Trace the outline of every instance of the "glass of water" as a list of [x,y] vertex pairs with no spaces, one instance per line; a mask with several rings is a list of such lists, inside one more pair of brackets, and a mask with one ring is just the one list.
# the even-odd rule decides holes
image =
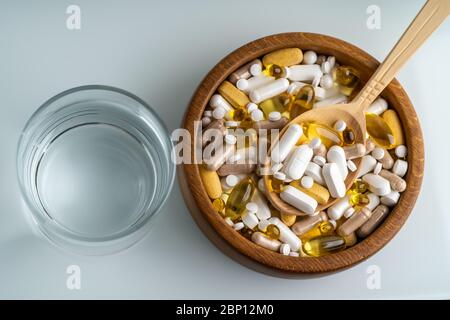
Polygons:
[[96,85],[78,87],[61,93],[44,103],[32,116],[24,128],[18,147],[17,160],[18,177],[22,193],[35,222],[44,235],[59,246],[82,254],[97,255],[112,253],[128,247],[142,238],[150,228],[150,221],[161,208],[171,191],[175,174],[175,164],[171,160],[172,144],[168,133],[159,117],[143,100],[121,89]]

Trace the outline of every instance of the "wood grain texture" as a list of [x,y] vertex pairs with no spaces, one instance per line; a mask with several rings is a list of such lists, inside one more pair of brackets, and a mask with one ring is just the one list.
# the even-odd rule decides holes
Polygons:
[[[408,184],[406,191],[402,193],[399,202],[379,228],[368,237],[354,246],[344,251],[326,256],[314,258],[300,258],[281,255],[258,246],[245,238],[228,226],[220,215],[213,208],[200,178],[197,164],[183,165],[184,177],[187,186],[183,192],[189,192],[201,215],[192,214],[198,224],[202,224],[204,219],[219,236],[226,241],[219,246],[225,253],[229,252],[228,244],[240,255],[229,255],[235,258],[242,255],[260,263],[267,267],[293,274],[298,273],[317,273],[328,272],[349,267],[371,256],[388,243],[400,229],[408,217],[412,210],[419,193],[423,175],[424,163],[423,139],[419,122],[410,100],[398,81],[394,79],[383,92],[382,96],[389,102],[390,107],[396,110],[402,122],[405,134],[408,151],[409,170],[405,178]],[[374,58],[360,49],[344,41],[324,35],[309,33],[285,33],[265,37],[249,43],[236,50],[220,61],[206,76],[200,84],[193,96],[185,115],[183,126],[194,136],[194,121],[200,120],[210,98],[222,81],[226,79],[230,73],[242,65],[271,51],[282,48],[297,47],[303,50],[313,50],[321,54],[334,55],[341,64],[350,65],[361,71],[361,81],[366,82],[379,64]],[[192,211],[197,210],[191,206]]]

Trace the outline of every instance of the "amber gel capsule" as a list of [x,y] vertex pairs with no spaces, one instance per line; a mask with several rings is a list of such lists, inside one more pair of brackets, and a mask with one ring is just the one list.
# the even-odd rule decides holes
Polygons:
[[358,85],[360,81],[359,78],[359,72],[355,68],[347,66],[340,66],[334,70],[333,75],[333,79],[339,86],[340,91],[345,95],[349,96]]
[[298,116],[307,111],[312,109],[314,105],[315,95],[314,88],[310,85],[304,85],[299,91],[296,96],[294,100],[289,107],[289,114],[291,120]]
[[233,220],[239,218],[241,214],[245,211],[246,204],[251,200],[255,191],[255,185],[252,179],[249,177],[242,180],[239,184],[235,186],[230,194],[227,202],[226,203],[225,211],[225,215]]
[[320,222],[310,230],[300,236],[301,240],[304,241],[315,238],[321,236],[328,236],[333,234],[336,226],[336,222],[334,221],[322,221],[324,222]]
[[320,124],[310,122],[312,123],[306,123],[302,124],[303,131],[310,141],[315,138],[320,138],[322,143],[327,149],[334,145],[342,146],[343,142],[340,134],[333,129],[327,126]]
[[336,236],[330,235],[332,236],[322,236],[311,239],[307,241],[303,244],[303,250],[306,254],[310,256],[317,257],[329,254],[343,250],[346,246],[344,238],[340,236]]
[[382,117],[372,113],[366,113],[366,128],[369,135],[376,144],[381,147],[388,149],[395,147],[395,138],[393,134],[391,129]]

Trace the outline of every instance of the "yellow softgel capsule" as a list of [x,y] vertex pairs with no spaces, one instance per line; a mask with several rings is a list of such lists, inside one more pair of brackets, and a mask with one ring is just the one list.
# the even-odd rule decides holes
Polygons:
[[368,185],[364,182],[362,180],[358,179],[359,180],[355,180],[355,181],[352,185],[350,189],[350,191],[360,193],[364,193],[368,191]]
[[267,226],[265,234],[271,239],[276,240],[278,240],[280,236],[280,231],[278,227],[274,224],[271,224]]
[[291,120],[298,116],[307,111],[312,109],[314,105],[315,95],[314,88],[310,85],[304,85],[299,91],[295,97],[293,102],[289,106],[289,114]]
[[259,107],[263,112],[266,118],[269,118],[269,114],[272,112],[278,112],[282,114],[289,109],[289,105],[291,102],[292,97],[287,94],[288,93],[284,93],[269,99],[262,101],[259,105]]
[[348,96],[352,94],[353,90],[357,87],[360,82],[359,76],[359,72],[355,68],[348,66],[339,66],[334,70],[333,75],[333,79],[338,86],[340,90],[343,94]]
[[337,252],[345,249],[346,246],[344,238],[339,236],[332,235],[330,236],[322,236],[310,239],[306,241],[303,245],[303,250],[306,254],[310,256],[317,257]]
[[300,64],[303,59],[303,53],[301,49],[297,48],[286,48],[271,52],[265,55],[262,60],[263,64],[267,67],[268,65],[273,64],[283,67],[298,64]]
[[219,213],[223,213],[225,208],[225,201],[221,198],[216,198],[218,199],[214,199],[214,202],[213,200],[212,205],[215,211],[217,211]]
[[283,222],[284,223],[289,227],[293,225],[296,221],[297,216],[295,215],[285,213],[281,212],[283,213],[280,213],[280,217]]
[[335,229],[335,225],[334,225],[329,221],[322,221],[324,222],[320,222],[317,224],[311,229],[305,233],[300,236],[301,240],[304,241],[315,238],[321,236],[328,236],[333,234]]
[[365,207],[370,201],[367,195],[366,194],[356,193],[349,192],[349,198],[350,204],[358,209],[359,208]]
[[396,140],[392,131],[389,126],[383,118],[375,114],[367,113],[365,117],[366,119],[366,126],[367,132],[372,140],[379,146],[388,149],[395,147]]
[[333,129],[327,126],[321,124],[313,123],[304,123],[302,125],[304,134],[306,135],[309,141],[315,138],[319,138],[323,144],[327,149],[334,145],[342,146],[343,142],[340,134]]
[[274,64],[268,64],[263,72],[263,74],[267,76],[274,77],[275,79],[284,78],[287,76],[286,67],[284,67]]
[[347,128],[340,134],[342,134],[342,138],[344,145],[353,145],[355,142],[355,135],[352,129]]
[[401,123],[397,113],[393,110],[389,109],[382,114],[382,117],[390,128],[394,137],[394,143],[392,147],[393,148],[399,145],[404,145],[405,141]]
[[237,220],[245,210],[246,205],[252,198],[255,191],[255,185],[253,181],[250,177],[246,177],[248,178],[243,179],[239,184],[235,186],[230,194],[227,202],[225,208],[225,215],[233,220]]
[[281,193],[284,186],[284,182],[283,181],[276,178],[272,176],[272,177],[269,178],[269,190],[270,192]]

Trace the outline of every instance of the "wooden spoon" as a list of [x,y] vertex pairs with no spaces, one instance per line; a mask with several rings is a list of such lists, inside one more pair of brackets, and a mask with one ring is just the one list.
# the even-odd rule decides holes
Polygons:
[[[290,124],[299,124],[313,122],[332,127],[337,120],[342,120],[346,122],[348,128],[353,130],[355,137],[355,143],[360,143],[365,144],[366,132],[366,124],[365,111],[386,87],[391,81],[403,65],[428,38],[431,34],[446,18],[450,12],[450,0],[428,0],[421,10],[397,43],[363,88],[352,102],[346,104],[332,105],[310,110],[293,119],[280,133],[280,137],[282,136]],[[283,213],[297,215],[304,215],[306,214],[284,202],[276,192],[267,192],[267,197],[274,206]],[[353,172],[348,175],[345,182],[347,190],[350,188],[357,176],[357,172]],[[339,199],[330,198],[327,204],[317,206],[316,211],[325,210]],[[269,175],[264,177],[266,190],[270,190],[269,185]],[[354,164],[359,165],[359,158]],[[271,164],[267,163],[264,165],[268,166]]]

